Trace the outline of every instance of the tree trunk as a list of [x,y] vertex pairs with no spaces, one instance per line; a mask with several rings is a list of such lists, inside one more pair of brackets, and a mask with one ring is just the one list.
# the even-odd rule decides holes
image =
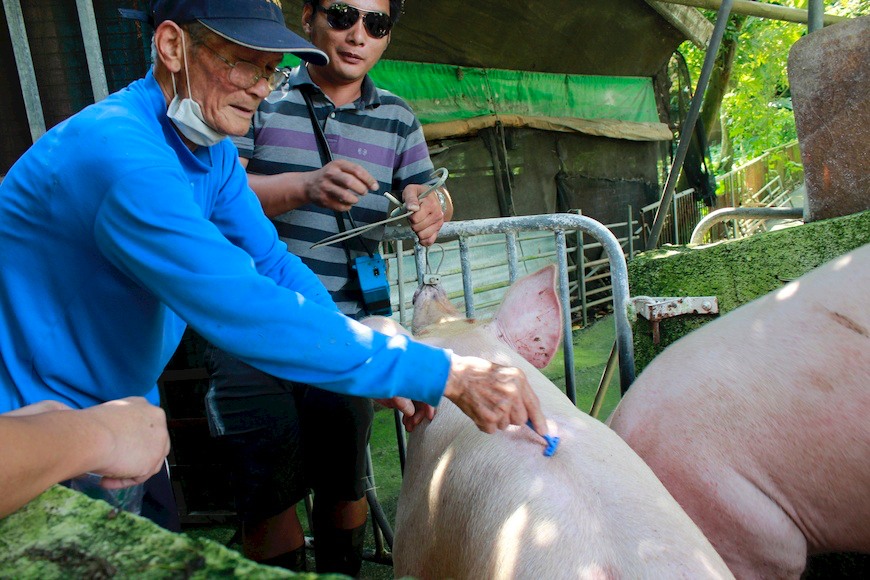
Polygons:
[[738,46],[740,31],[747,17],[735,14],[732,18],[732,25],[728,27],[715,61],[709,82],[704,97],[703,107],[699,118],[705,130],[708,143],[718,142],[720,136],[713,133],[718,124],[722,100],[728,88],[734,60]]

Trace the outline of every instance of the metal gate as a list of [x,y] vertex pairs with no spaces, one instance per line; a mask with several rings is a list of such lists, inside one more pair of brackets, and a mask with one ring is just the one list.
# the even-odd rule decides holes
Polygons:
[[[506,259],[493,265],[494,273],[484,274],[484,289],[504,289],[523,274],[530,273],[547,264],[555,262],[558,267],[559,293],[562,304],[563,345],[570,345],[572,341],[569,293],[567,233],[581,232],[591,235],[600,242],[607,255],[611,271],[617,344],[620,362],[620,381],[624,391],[634,379],[634,356],[628,312],[629,295],[626,263],[620,243],[610,230],[594,219],[581,215],[562,213],[544,215],[486,219],[446,223],[439,233],[438,244],[456,242],[461,278],[461,293],[446,286],[449,297],[463,296],[466,317],[474,318],[482,302],[484,309],[493,307],[498,303],[475,287],[472,269],[472,246],[469,239],[476,237],[488,238],[484,245],[504,244]],[[449,250],[427,250],[418,244],[415,236],[409,228],[396,228],[388,231],[383,241],[395,244],[395,249],[382,254],[396,274],[391,274],[395,281],[394,290],[399,322],[404,325],[408,323],[410,316],[407,296],[414,293],[407,288],[410,279],[415,286],[421,283],[425,274],[438,267],[439,253]],[[522,232],[551,232],[556,252],[541,251],[537,254],[524,251]],[[574,361],[572,349],[565,347],[566,394],[575,403]],[[416,276],[407,276],[408,260],[413,260]],[[413,244],[413,251],[410,255],[404,250],[407,243]],[[541,238],[525,238],[537,243]],[[500,269],[504,275],[502,279],[497,279]],[[482,298],[475,304],[475,294]],[[504,241],[496,241],[501,236]]]

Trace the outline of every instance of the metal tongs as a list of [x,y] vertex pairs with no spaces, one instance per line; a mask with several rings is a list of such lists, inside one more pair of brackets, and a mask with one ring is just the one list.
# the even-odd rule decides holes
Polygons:
[[[402,203],[391,193],[388,192],[384,194],[393,204],[399,206],[390,213],[390,217],[383,220],[341,232],[328,237],[312,245],[310,249],[315,249],[340,242],[351,238],[382,225],[403,219],[414,213],[414,211],[408,210],[406,204]],[[448,176],[448,172],[446,168],[439,168],[433,172],[433,179],[426,183],[427,189],[422,192],[418,199],[421,200],[444,185]]]

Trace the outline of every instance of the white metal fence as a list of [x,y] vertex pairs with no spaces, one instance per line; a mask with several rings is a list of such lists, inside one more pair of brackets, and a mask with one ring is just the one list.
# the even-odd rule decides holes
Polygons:
[[[471,264],[475,282],[471,299],[472,309],[477,315],[484,316],[492,314],[501,301],[512,280],[510,269],[511,256],[510,243],[504,234],[484,234],[465,239],[451,239],[437,244],[428,250],[427,266],[421,267],[437,275],[451,300],[463,299],[466,294],[463,279],[462,264],[464,260]],[[601,245],[593,236],[580,230],[566,230],[565,234],[571,320],[587,325],[591,312],[596,308],[605,308],[613,303],[611,275],[608,258]],[[388,230],[382,253],[388,265],[392,304],[395,317],[403,324],[409,322],[413,308],[411,302],[414,292],[425,271],[420,273],[413,243],[397,239],[402,229]],[[515,259],[519,276],[532,273],[546,265],[557,263],[558,247],[551,231],[519,231],[516,235]],[[625,222],[603,225],[618,241],[626,258],[633,256],[641,241],[641,228],[636,218],[628,221],[633,211],[629,206]],[[581,284],[578,272],[583,272]]]
[[[693,188],[674,194],[671,207],[664,221],[657,245],[670,244],[685,244],[689,241],[693,228],[707,212],[706,206],[701,202],[695,200]],[[656,214],[660,205],[660,200],[641,208],[641,221],[643,225],[643,241],[647,239],[655,219]]]
[[[798,143],[794,141],[768,151],[721,176],[717,177],[717,205],[708,211],[729,207],[795,207],[803,204],[802,192],[803,174]],[[741,238],[785,225],[800,224],[799,220],[788,220],[768,221],[748,219],[734,219],[723,223],[711,229],[704,241]]]
[[[620,382],[625,390],[634,378],[633,350],[627,307],[629,297],[624,245],[610,228],[590,218],[576,214],[558,213],[543,215],[475,220],[446,223],[439,236],[446,239],[457,238],[458,254],[451,256],[451,264],[458,264],[466,316],[473,318],[478,316],[482,307],[492,308],[500,302],[506,288],[520,277],[553,262],[558,267],[559,293],[562,306],[563,344],[571,344],[573,299],[570,295],[570,271],[578,272],[570,264],[569,235],[581,232],[597,242],[602,255],[609,265],[620,366]],[[415,236],[407,227],[390,231],[385,238],[396,245],[395,252],[383,255],[392,266],[390,276],[395,280],[394,293],[400,322],[407,327],[411,308],[409,285],[415,290],[420,282],[424,282],[427,269],[439,276],[441,285],[447,290],[456,283],[431,250],[427,255],[417,243],[407,254],[404,249],[404,241],[414,242]],[[566,394],[574,402],[573,349],[566,347],[563,351],[566,374]],[[481,294],[498,291],[499,299],[481,298]],[[489,271],[489,278],[483,275]]]
[[[692,188],[675,194],[659,240],[659,244],[687,244],[696,225],[710,212],[722,207],[788,207],[794,203],[794,190],[803,178],[796,141],[770,151],[716,179],[720,190],[715,208],[709,208],[695,198]],[[475,282],[472,299],[473,309],[480,315],[492,314],[510,283],[508,251],[504,234],[478,235],[463,242],[454,239],[439,243],[429,251],[428,267],[439,276],[451,300],[464,297],[461,260],[461,243],[467,244],[467,259],[473,266]],[[602,253],[600,243],[580,230],[566,231],[571,312],[572,321],[586,325],[595,308],[605,308],[612,303],[610,275],[607,257]],[[412,296],[418,282],[418,267],[413,246],[407,239],[403,242],[397,234],[400,229],[389,229],[381,252],[388,263],[392,305],[396,316],[404,324],[410,317]],[[618,239],[627,260],[643,249],[659,205],[655,202],[643,207],[637,212],[630,206],[626,206],[626,221],[604,225]],[[531,273],[548,264],[556,262],[556,249],[551,232],[530,232],[517,233],[516,258],[520,275]],[[718,225],[708,234],[713,240],[745,236],[774,227],[777,222],[737,219]]]

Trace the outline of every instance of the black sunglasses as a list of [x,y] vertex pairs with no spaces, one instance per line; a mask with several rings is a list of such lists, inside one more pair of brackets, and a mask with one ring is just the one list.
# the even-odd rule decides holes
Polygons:
[[381,12],[369,11],[362,10],[344,3],[335,3],[326,8],[314,3],[315,11],[323,12],[330,27],[337,30],[347,30],[354,26],[360,17],[360,13],[364,13],[363,19],[364,27],[369,35],[379,39],[385,37],[390,31],[392,27],[392,21],[389,15]]

